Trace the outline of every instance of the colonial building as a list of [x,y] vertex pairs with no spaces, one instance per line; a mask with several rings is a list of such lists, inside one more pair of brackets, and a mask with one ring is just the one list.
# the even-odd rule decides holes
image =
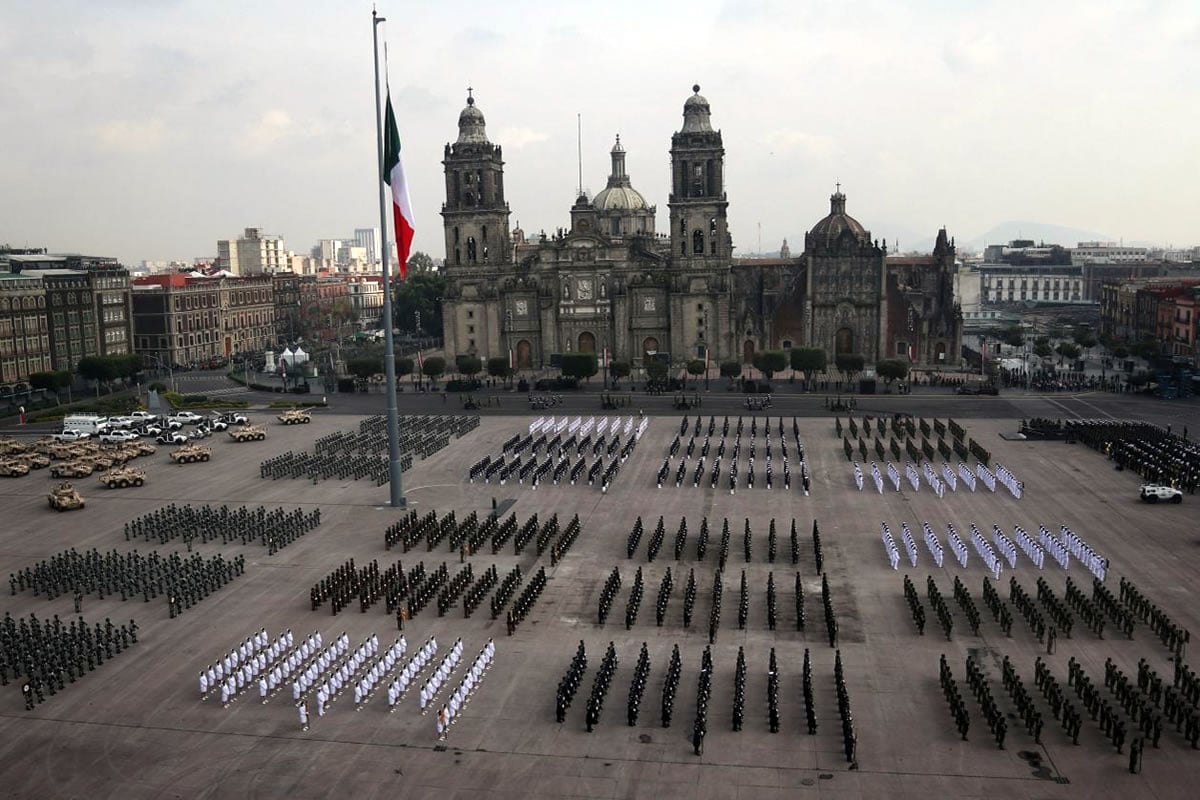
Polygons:
[[668,232],[655,231],[656,209],[633,186],[625,165],[626,150],[619,137],[610,152],[612,165],[606,188],[590,199],[581,194],[570,210],[570,227],[527,239],[520,229],[509,231],[501,147],[488,139],[483,115],[470,95],[459,119],[459,138],[445,148],[446,201],[443,207],[447,284],[443,310],[445,350],[450,358],[467,352],[487,358],[511,353],[519,369],[549,366],[559,353],[610,351],[613,357],[641,365],[648,356],[677,363],[692,358],[751,361],[757,350],[815,346],[826,351],[831,363],[837,353],[861,353],[868,363],[898,355],[924,365],[957,366],[962,316],[953,298],[954,244],[941,230],[932,256],[891,262],[886,248],[846,211],[846,197],[839,189],[831,198],[831,211],[806,234],[804,254],[773,259],[735,259],[728,227],[722,133],[712,127],[710,105],[695,86],[683,106],[683,125],[672,137]]
[[136,351],[146,357],[147,365],[184,366],[203,364],[241,353],[260,353],[276,344],[276,317],[271,276],[244,278],[191,278],[178,274],[165,274],[136,279],[133,291],[134,338]]
[[32,373],[52,371],[52,360],[45,303],[46,298],[42,281],[39,277],[20,274],[0,273],[0,383],[9,384],[26,381]]
[[96,314],[87,273],[73,270],[49,269],[27,274],[41,276],[46,296],[51,348],[54,369],[74,372],[82,358],[98,355]]

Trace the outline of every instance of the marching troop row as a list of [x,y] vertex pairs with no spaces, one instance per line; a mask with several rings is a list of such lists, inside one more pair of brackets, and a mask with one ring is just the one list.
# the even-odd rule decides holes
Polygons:
[[[911,461],[905,461],[904,476],[914,492],[920,491],[922,476],[931,490],[940,498],[944,497],[946,489],[957,491],[959,479],[974,493],[978,481],[994,493],[998,482],[1009,490],[1015,499],[1023,497],[1023,483],[1017,480],[1011,471],[999,464],[995,474],[983,463],[977,463],[973,471],[963,462],[958,462],[956,470],[943,460],[938,471],[930,461],[924,460],[920,471]],[[894,463],[888,460],[886,468],[887,480],[896,492],[901,491],[902,483],[901,473]],[[879,494],[883,494],[885,489],[884,473],[876,462],[872,461],[870,467],[870,476]],[[853,462],[853,479],[858,490],[863,491],[865,483],[865,474],[859,462]]]

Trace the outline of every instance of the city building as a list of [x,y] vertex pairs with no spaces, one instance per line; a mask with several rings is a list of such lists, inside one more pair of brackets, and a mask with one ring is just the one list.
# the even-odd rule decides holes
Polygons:
[[1076,265],[1095,263],[1113,264],[1122,263],[1141,263],[1147,261],[1147,248],[1141,247],[1129,247],[1119,243],[1090,241],[1092,242],[1079,242],[1071,252],[1071,264]]
[[381,320],[384,298],[382,276],[362,276],[347,280],[347,296],[353,310],[355,325],[359,328],[370,328],[378,326]]
[[52,371],[53,363],[46,312],[46,296],[43,280],[39,277],[9,272],[0,274],[0,383],[8,385],[26,381],[32,373]]
[[286,251],[283,239],[277,236],[264,236],[261,228],[246,228],[242,237],[236,240],[219,240],[217,244],[218,252],[217,265],[219,270],[228,272],[238,276],[246,276],[288,270],[290,254]]
[[1107,282],[1102,286],[1101,302],[1100,333],[1130,344],[1149,340],[1157,341],[1163,355],[1197,359],[1197,327],[1200,323],[1197,314],[1197,305],[1200,301],[1200,277],[1178,279],[1168,278]]
[[132,294],[135,350],[145,356],[148,366],[159,364],[174,367],[217,363],[238,353],[261,352],[274,346],[276,341],[276,314],[271,276],[243,278],[196,278],[178,274],[141,277],[135,281]]
[[953,366],[958,364],[961,316],[953,297],[954,244],[942,230],[932,256],[887,264],[887,248],[846,212],[846,196],[838,189],[830,199],[830,212],[807,232],[803,254],[774,259],[735,259],[727,221],[723,137],[712,125],[709,102],[695,88],[683,107],[683,124],[670,140],[669,231],[655,231],[655,207],[634,187],[625,166],[626,144],[617,139],[610,152],[611,169],[606,188],[590,199],[582,192],[569,210],[570,227],[528,237],[519,227],[510,232],[501,147],[488,139],[484,117],[471,95],[459,117],[457,141],[444,147],[446,198],[443,208],[447,289],[443,302],[444,348],[449,359],[466,352],[486,357],[512,354],[519,369],[551,366],[562,353],[607,351],[639,367],[650,357],[675,363],[694,358],[750,362],[757,350],[820,347],[831,362],[838,353],[861,353],[868,364],[901,353],[915,363]]
[[280,272],[272,275],[272,294],[274,306],[275,336],[276,342],[290,344],[296,341],[301,311],[301,288],[302,276],[294,272]]
[[221,355],[225,357],[249,353],[260,353],[274,346],[276,341],[276,315],[271,275],[259,275],[232,279],[219,280],[221,336]]
[[35,273],[41,278],[46,297],[47,315],[49,319],[50,344],[53,369],[74,372],[82,358],[99,355],[95,305],[87,273],[73,270],[47,269]]
[[381,269],[379,254],[381,250],[381,240],[379,228],[372,227],[370,228],[358,228],[354,230],[354,241],[357,246],[365,248],[365,257],[368,264],[376,271]]
[[984,263],[979,269],[981,283],[980,288],[981,305],[993,305],[1007,303],[1064,303],[1077,304],[1094,302],[1084,292],[1083,267],[1068,264],[1036,266],[995,263]]

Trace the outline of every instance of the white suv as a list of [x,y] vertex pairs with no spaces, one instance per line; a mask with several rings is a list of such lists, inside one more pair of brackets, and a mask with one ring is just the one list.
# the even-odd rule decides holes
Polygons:
[[1182,502],[1183,494],[1181,490],[1169,486],[1153,484],[1145,484],[1140,487],[1139,497],[1143,501],[1148,503],[1167,502],[1178,504]]

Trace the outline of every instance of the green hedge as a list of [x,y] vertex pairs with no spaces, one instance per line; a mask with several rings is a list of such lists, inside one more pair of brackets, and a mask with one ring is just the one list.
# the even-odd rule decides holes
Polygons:
[[269,408],[282,409],[297,407],[310,408],[322,408],[327,406],[327,403],[317,400],[301,400],[297,401],[289,400],[276,400],[269,403]]

